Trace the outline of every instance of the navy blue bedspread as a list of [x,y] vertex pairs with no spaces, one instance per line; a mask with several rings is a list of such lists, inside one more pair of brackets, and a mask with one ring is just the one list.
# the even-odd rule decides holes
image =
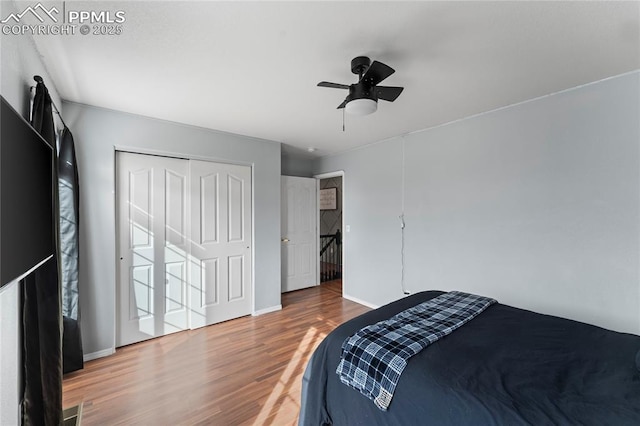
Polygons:
[[397,313],[443,293],[437,290],[415,294],[360,316],[336,328],[320,345],[312,357],[304,374],[300,423],[305,426],[334,425],[543,425],[640,425],[640,372],[636,367],[635,358],[640,346],[640,336],[615,332],[578,322],[519,309],[497,303],[490,307],[472,321],[411,358],[400,379],[392,402],[387,412],[381,411],[368,399],[356,391],[341,383],[335,372],[340,359],[341,347],[344,340],[365,326],[390,317]]

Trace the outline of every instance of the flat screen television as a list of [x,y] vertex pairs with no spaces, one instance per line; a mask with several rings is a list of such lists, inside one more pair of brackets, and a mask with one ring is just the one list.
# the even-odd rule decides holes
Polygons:
[[0,287],[20,278],[54,253],[53,201],[53,149],[32,127],[1,95],[0,123]]

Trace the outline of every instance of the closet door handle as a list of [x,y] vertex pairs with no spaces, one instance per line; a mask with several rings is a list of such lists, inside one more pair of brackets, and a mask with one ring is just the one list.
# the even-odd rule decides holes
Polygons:
[[285,237],[283,237],[282,239],[281,237],[281,242],[285,243],[289,242],[289,239]]

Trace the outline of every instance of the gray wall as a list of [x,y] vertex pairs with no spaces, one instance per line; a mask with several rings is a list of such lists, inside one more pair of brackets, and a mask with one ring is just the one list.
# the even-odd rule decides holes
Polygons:
[[[0,290],[0,424],[5,425],[19,424],[19,414],[18,405],[20,397],[19,386],[22,351],[19,344],[19,303],[20,285],[17,281],[7,285]],[[35,85],[33,74],[42,76],[55,103],[60,106],[60,99],[30,36],[23,36],[1,35],[0,39],[1,75],[0,91],[3,97],[12,105],[15,110],[28,120],[29,116],[29,87]],[[13,12],[17,12],[12,2],[0,1],[0,16],[4,17]]]
[[254,193],[255,311],[280,306],[280,143],[260,140],[103,109],[65,102],[63,106],[63,116],[75,137],[80,180],[81,202],[80,211],[81,223],[80,281],[83,342],[85,353],[97,355],[108,354],[115,344],[116,247],[115,234],[115,147],[128,147],[133,150],[152,150],[170,155],[203,158],[218,161],[253,165]]
[[402,154],[397,141],[387,141],[335,156],[320,158],[316,163],[316,174],[344,170],[343,185],[343,221],[345,228],[343,235],[343,294],[347,297],[375,305],[381,305],[398,298],[402,295],[399,280],[401,273],[401,238],[399,222],[401,199],[401,176]]
[[[35,86],[34,75],[42,76],[54,103],[59,106],[61,102],[55,86],[43,64],[31,36],[16,36],[3,34],[0,38],[1,60],[1,87],[2,95],[14,108],[19,113],[28,120],[30,104],[29,87]],[[12,2],[0,1],[0,17],[16,11]],[[55,113],[56,125],[60,124]]]
[[283,152],[281,158],[281,174],[285,176],[312,177],[313,175],[313,160],[306,156],[300,156],[289,154]]
[[458,289],[497,297],[500,302],[582,321],[621,331],[640,333],[640,72],[634,72],[388,141],[348,153],[316,161],[315,173],[345,170],[345,224],[352,228],[345,236],[345,295],[379,305],[401,297],[401,231],[398,220],[404,199],[405,227],[405,286],[412,292],[429,289]]
[[20,318],[20,286],[18,282],[14,282],[1,288],[0,291],[0,390],[0,425],[19,425],[20,377],[21,355],[19,324]]

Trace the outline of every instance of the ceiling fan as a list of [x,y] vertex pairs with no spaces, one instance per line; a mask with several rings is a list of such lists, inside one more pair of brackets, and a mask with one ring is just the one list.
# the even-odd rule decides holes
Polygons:
[[348,89],[349,93],[345,99],[337,108],[340,109],[345,108],[346,112],[356,115],[365,115],[373,113],[377,110],[377,101],[380,99],[387,101],[392,102],[402,93],[404,87],[379,86],[377,85],[396,71],[385,64],[374,60],[372,63],[368,57],[362,56],[354,58],[351,62],[351,69],[353,73],[359,75],[359,82],[349,85],[334,83],[323,81],[317,84],[320,87],[325,87],[343,89]]

